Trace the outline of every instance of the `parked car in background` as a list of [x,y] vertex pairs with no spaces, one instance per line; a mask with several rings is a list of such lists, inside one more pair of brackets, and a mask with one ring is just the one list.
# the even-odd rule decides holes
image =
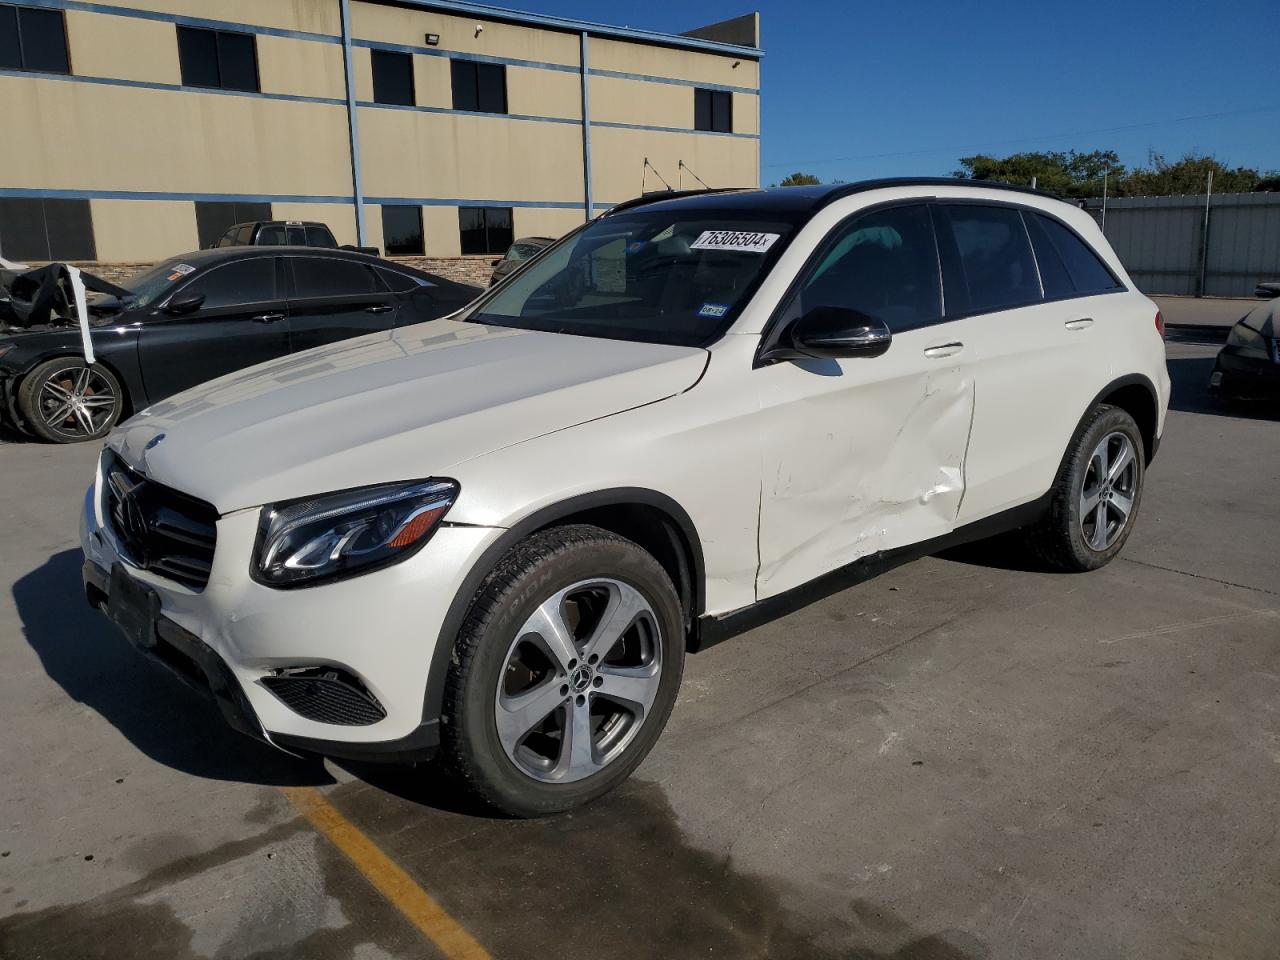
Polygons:
[[495,262],[489,285],[494,285],[518,269],[526,262],[554,242],[554,238],[544,237],[529,237],[516,240],[501,259]]
[[0,397],[5,415],[18,428],[52,442],[70,442],[101,438],[122,418],[179,391],[230,372],[280,356],[453,313],[480,294],[480,289],[358,253],[312,248],[235,246],[189,253],[166,261],[122,284],[130,296],[90,307],[95,364],[85,364],[80,332],[74,323],[50,323],[31,328],[0,328]]
[[1219,351],[1209,383],[1210,389],[1221,396],[1264,394],[1280,394],[1280,284],[1259,284],[1258,294],[1269,294],[1274,298],[1259,304],[1231,328],[1226,345]]
[[380,252],[377,247],[339,246],[328,225],[318,222],[294,221],[253,221],[231,225],[212,246],[218,248],[234,246],[304,246],[326,249],[343,249],[378,256]]
[[655,744],[676,700],[686,655],[910,558],[1017,528],[1044,561],[1070,572],[1097,569],[1118,555],[1137,521],[1146,470],[1161,435],[1170,390],[1158,309],[1134,285],[1088,213],[1040,193],[947,179],[672,194],[623,203],[575,231],[456,316],[258,366],[171,398],[113,432],[85,500],[81,533],[86,593],[142,651],[205,679],[233,726],[288,751],[365,760],[418,761],[440,749],[462,784],[505,813],[532,816],[572,809],[621,783]]

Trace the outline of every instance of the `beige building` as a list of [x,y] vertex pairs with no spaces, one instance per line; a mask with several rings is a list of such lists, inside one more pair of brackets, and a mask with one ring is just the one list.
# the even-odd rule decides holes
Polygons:
[[5,133],[0,140],[0,255],[21,260],[149,261],[211,244],[232,222],[268,218],[325,222],[341,242],[377,246],[392,255],[438,257],[502,253],[513,236],[558,235],[612,204],[661,187],[757,185],[759,180],[759,28],[755,14],[674,36],[457,2],[349,0],[0,0],[0,103],[4,103]]

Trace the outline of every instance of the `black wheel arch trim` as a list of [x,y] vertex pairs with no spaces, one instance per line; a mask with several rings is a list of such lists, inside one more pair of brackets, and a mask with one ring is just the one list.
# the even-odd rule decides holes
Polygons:
[[[1159,446],[1160,399],[1156,386],[1148,377],[1142,374],[1132,373],[1114,379],[1099,391],[1082,412],[1076,428],[1072,435],[1072,444],[1078,436],[1088,415],[1095,407],[1104,402],[1106,397],[1126,387],[1139,386],[1145,389],[1150,399],[1154,416],[1150,438],[1145,452],[1147,466],[1153,460]],[[1063,458],[1063,463],[1069,454],[1070,444]]]
[[423,723],[431,723],[441,717],[446,676],[456,637],[482,581],[514,545],[535,531],[581,513],[599,508],[637,506],[653,508],[665,514],[674,525],[681,542],[676,553],[689,564],[687,590],[691,605],[687,613],[691,624],[703,610],[705,575],[701,542],[695,525],[685,509],[670,496],[648,488],[621,487],[595,491],[571,497],[534,511],[507,528],[481,555],[467,573],[452,600],[439,631],[429,667],[423,707]]

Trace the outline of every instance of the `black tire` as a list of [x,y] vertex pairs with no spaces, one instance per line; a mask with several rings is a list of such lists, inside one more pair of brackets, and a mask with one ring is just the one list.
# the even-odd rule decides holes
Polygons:
[[[123,388],[111,370],[99,364],[88,365],[79,357],[61,357],[42,362],[22,379],[17,394],[18,409],[29,430],[43,440],[56,443],[84,442],[103,438],[121,418],[125,405]],[[78,397],[83,405],[78,409],[68,405],[63,395]],[[66,409],[66,416],[58,416]]]
[[[538,532],[513,547],[481,584],[456,639],[446,684],[442,730],[442,759],[468,791],[493,808],[511,816],[536,817],[567,811],[599,797],[626,779],[657,741],[670,715],[681,681],[685,641],[680,600],[667,574],[652,556],[634,542],[592,525],[566,525]],[[634,589],[648,605],[659,635],[649,642],[660,646],[655,696],[642,721],[614,758],[593,774],[572,782],[546,782],[523,770],[504,749],[495,716],[501,683],[510,672],[508,660],[517,643],[517,634],[542,603],[568,587],[595,578],[609,578]],[[547,718],[550,722],[562,710],[567,725],[573,695]]]
[[[1092,410],[1078,431],[1064,460],[1051,492],[1050,510],[1041,522],[1028,530],[1026,543],[1036,555],[1048,565],[1065,571],[1084,572],[1097,569],[1108,563],[1120,552],[1131,533],[1139,511],[1145,475],[1145,447],[1141,433],[1132,417],[1122,408],[1101,404]],[[1089,534],[1090,521],[1082,519],[1081,498],[1087,482],[1096,479],[1096,466],[1091,474],[1092,457],[1104,438],[1125,437],[1132,450],[1131,505],[1121,525],[1118,520],[1118,510],[1112,509],[1108,514],[1117,525],[1113,539],[1104,534],[1101,539],[1106,544],[1100,548]],[[1093,521],[1092,532],[1097,533],[1098,525]]]

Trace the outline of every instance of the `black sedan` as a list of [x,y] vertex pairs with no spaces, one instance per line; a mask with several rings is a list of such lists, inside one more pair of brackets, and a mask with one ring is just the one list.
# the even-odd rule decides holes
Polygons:
[[1274,293],[1276,297],[1258,305],[1231,328],[1226,345],[1219,353],[1210,380],[1210,388],[1222,395],[1280,394],[1280,284],[1274,291],[1265,289],[1274,285],[1259,285],[1259,293]]
[[63,317],[26,329],[0,326],[0,398],[8,421],[23,430],[55,443],[101,438],[124,416],[196,384],[274,358],[332,342],[445,316],[461,308],[482,291],[401,265],[352,252],[291,247],[232,247],[194,252],[170,259],[122,284],[127,295],[90,302],[94,365],[85,364],[81,332],[75,322]]

